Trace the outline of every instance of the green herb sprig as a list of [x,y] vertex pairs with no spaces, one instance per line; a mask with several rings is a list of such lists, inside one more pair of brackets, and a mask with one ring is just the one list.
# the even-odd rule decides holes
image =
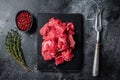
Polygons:
[[28,71],[32,71],[28,65],[26,64],[23,54],[21,46],[21,37],[16,29],[14,31],[13,29],[9,32],[8,33],[5,39],[5,45],[6,49],[9,53],[16,61],[17,62],[26,70]]

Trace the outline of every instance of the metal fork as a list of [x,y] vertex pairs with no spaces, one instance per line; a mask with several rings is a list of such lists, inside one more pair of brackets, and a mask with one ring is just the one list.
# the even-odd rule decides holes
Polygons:
[[96,33],[97,31],[97,36],[96,41],[97,39],[96,45],[94,57],[93,68],[92,75],[95,77],[99,75],[99,53],[100,49],[99,51],[100,47],[100,33],[102,30],[101,16],[101,12],[99,8],[97,13],[96,13],[95,26],[94,26]]

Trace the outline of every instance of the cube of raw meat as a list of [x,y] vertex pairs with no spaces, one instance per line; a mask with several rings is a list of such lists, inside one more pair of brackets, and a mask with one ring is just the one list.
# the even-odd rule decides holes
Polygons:
[[55,64],[57,65],[65,63],[64,62],[64,60],[62,56],[57,56],[59,57],[55,57]]
[[[44,57],[45,60],[50,60],[54,58],[57,50],[57,45],[56,45],[56,42],[54,40],[47,40],[47,41],[43,41],[43,43],[42,43],[42,56]],[[46,55],[46,54],[48,54]],[[47,55],[48,55],[48,56]],[[47,57],[46,57],[47,56]],[[47,59],[48,58],[48,59]]]
[[75,47],[75,41],[72,35],[69,35],[68,37],[69,43],[71,48],[74,49]]
[[49,27],[47,22],[40,30],[40,34],[43,36],[46,36],[49,31]]
[[71,49],[69,49],[67,50],[62,52],[62,56],[65,61],[71,61],[71,60],[74,56],[72,52],[71,53]]

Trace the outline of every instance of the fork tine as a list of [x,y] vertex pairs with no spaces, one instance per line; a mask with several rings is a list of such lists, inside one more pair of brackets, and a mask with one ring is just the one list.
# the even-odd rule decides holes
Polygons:
[[97,15],[96,13],[95,24],[95,26],[94,27],[96,31],[97,23]]
[[101,21],[102,15],[102,11],[104,10],[101,10],[99,14],[99,26],[102,30],[102,19]]
[[99,27],[101,27],[101,11],[99,14]]
[[97,27],[98,25],[98,18],[99,12],[96,13],[95,25],[95,30],[98,31]]

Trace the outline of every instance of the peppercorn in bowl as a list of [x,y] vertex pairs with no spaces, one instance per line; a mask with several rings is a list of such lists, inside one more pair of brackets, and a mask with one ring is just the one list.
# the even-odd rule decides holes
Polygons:
[[33,18],[30,12],[26,11],[27,10],[24,10],[20,11],[17,13],[15,21],[16,21],[17,28],[22,31],[29,31],[31,29],[33,22]]

